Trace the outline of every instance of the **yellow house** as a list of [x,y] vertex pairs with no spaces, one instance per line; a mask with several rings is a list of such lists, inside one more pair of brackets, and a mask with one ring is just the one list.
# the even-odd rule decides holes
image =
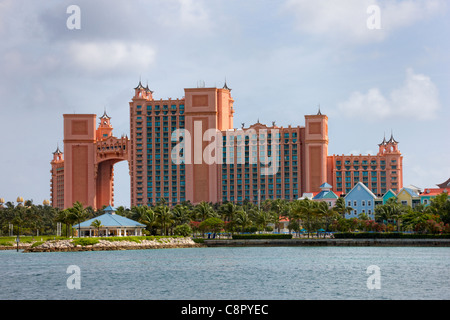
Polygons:
[[397,198],[398,202],[404,205],[407,205],[413,208],[418,204],[420,204],[420,195],[418,191],[414,189],[405,187],[401,189],[397,195]]

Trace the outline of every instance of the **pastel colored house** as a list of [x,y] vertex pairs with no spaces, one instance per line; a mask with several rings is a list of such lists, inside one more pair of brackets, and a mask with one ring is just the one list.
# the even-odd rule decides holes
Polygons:
[[417,189],[409,187],[403,187],[399,192],[397,196],[398,202],[402,204],[402,205],[409,206],[413,208],[421,202],[420,194],[419,189]]
[[396,198],[396,196],[395,192],[391,189],[382,196],[383,197],[378,197],[375,201],[375,207],[386,204],[387,201],[391,198]]
[[346,205],[353,208],[353,211],[350,213],[345,215],[346,218],[357,218],[361,213],[365,213],[367,215],[372,219],[374,219],[374,211],[375,205],[376,195],[361,182],[358,182],[350,191],[345,197]]
[[422,194],[420,194],[420,203],[426,206],[427,206],[431,203],[432,199],[439,195],[443,193],[448,193],[448,192],[450,189],[444,188],[426,188]]
[[332,191],[332,187],[331,185],[327,183],[323,183],[320,187],[321,191],[313,197],[314,202],[315,201],[323,201],[327,203],[330,208],[334,206],[336,202],[339,197],[336,193]]
[[[104,209],[104,214],[72,226],[76,232],[78,237],[78,230],[80,230],[81,236],[142,236],[142,230],[147,226],[131,219],[115,214],[115,209],[109,206]],[[101,223],[99,230],[98,231],[96,227],[92,226],[92,222],[98,219]]]
[[383,195],[382,200],[382,204],[386,204],[387,201],[391,198],[395,198],[397,197],[395,193],[394,193],[391,188],[390,190]]

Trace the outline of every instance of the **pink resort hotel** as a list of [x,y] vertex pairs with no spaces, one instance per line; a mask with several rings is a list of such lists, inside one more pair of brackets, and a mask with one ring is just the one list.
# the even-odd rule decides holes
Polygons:
[[307,193],[317,193],[325,182],[339,195],[347,194],[359,181],[376,195],[381,196],[390,190],[396,193],[403,187],[402,156],[398,148],[398,143],[391,134],[390,140],[382,139],[377,155],[328,155],[328,117],[320,112],[314,115],[305,115],[305,125],[280,127],[274,123],[270,126],[258,122],[247,128],[235,128],[233,124],[234,107],[230,89],[226,84],[221,88],[186,88],[184,97],[180,99],[154,100],[153,91],[139,83],[130,102],[130,136],[114,137],[109,116],[105,113],[99,118],[94,114],[64,114],[64,155],[58,147],[51,162],[51,202],[54,207],[64,208],[71,207],[75,201],[97,208],[114,204],[114,163],[128,160],[131,186],[131,206],[154,204],[163,197],[171,206],[187,200],[194,204],[204,201],[216,203],[227,201],[241,203],[246,200],[256,203],[268,199],[279,199],[295,200]]

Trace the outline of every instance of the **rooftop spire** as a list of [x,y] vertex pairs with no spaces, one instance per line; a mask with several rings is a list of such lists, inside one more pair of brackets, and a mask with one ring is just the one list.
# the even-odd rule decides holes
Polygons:
[[379,146],[386,145],[387,141],[386,140],[385,134],[384,132],[384,136],[383,140],[379,145]]
[[232,90],[227,86],[226,78],[225,76],[225,80],[224,84],[223,89],[226,89],[230,91]]
[[322,115],[320,108],[320,103],[318,106],[318,111],[317,115]]
[[146,92],[154,93],[153,92],[153,91],[149,89],[148,82],[147,80],[147,84],[145,88]]
[[388,143],[392,143],[397,144],[398,142],[394,139],[392,129],[391,132],[391,136],[388,142]]
[[52,153],[54,154],[62,154],[62,153],[59,148],[59,144],[57,144],[57,148],[55,152]]
[[104,109],[104,114],[99,118],[101,119],[108,118],[106,119],[110,119],[112,118],[108,116],[106,112],[106,106]]
[[142,84],[140,79],[139,82],[138,86],[133,89],[145,89]]

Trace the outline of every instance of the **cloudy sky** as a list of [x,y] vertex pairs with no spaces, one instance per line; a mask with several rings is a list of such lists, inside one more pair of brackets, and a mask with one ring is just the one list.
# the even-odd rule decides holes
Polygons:
[[[235,100],[235,125],[245,122],[247,126],[257,121],[269,124],[274,121],[279,125],[304,125],[304,114],[316,114],[319,103],[322,112],[329,117],[329,154],[375,154],[385,133],[389,138],[392,129],[404,158],[404,185],[412,184],[422,188],[431,187],[450,178],[450,146],[448,141],[450,117],[450,3],[446,0],[271,0],[118,0],[112,1],[0,0],[0,135],[1,139],[0,164],[0,197],[13,201],[19,196],[40,203],[50,195],[50,161],[58,143],[63,150],[63,113],[94,113],[100,116],[105,108],[111,117],[115,136],[129,133],[129,102],[140,77],[153,90],[155,99],[182,98],[185,88],[196,87],[200,80],[208,86],[222,87],[225,77]],[[120,163],[115,166],[116,205],[129,206],[129,183],[127,163]],[[71,4],[80,8],[80,29],[70,29],[73,11],[66,11]]]

